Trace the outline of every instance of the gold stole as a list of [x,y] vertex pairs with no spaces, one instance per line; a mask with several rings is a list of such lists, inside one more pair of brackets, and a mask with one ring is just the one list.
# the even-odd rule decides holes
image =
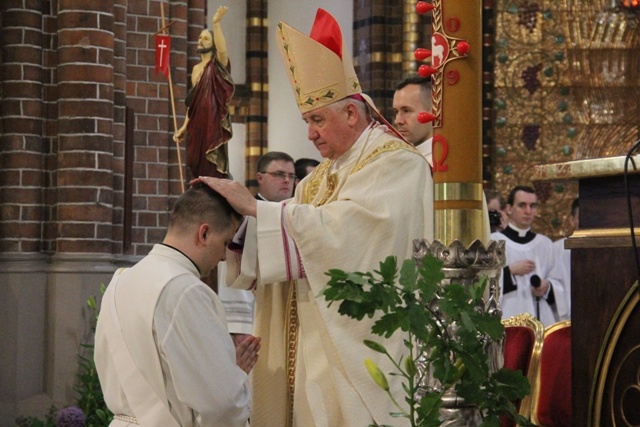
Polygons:
[[[285,336],[286,342],[286,366],[288,390],[289,395],[288,404],[288,413],[287,426],[291,426],[293,418],[293,407],[295,388],[295,371],[298,341],[299,325],[297,306],[297,290],[295,282],[292,280],[289,284],[289,290],[287,299],[285,324],[286,332]],[[310,181],[305,187],[302,199],[302,204],[312,204],[320,188],[324,175],[330,168],[332,161],[326,160],[319,165],[312,173],[312,176],[309,177]],[[333,188],[335,188],[335,176],[327,176],[327,182],[333,181]],[[334,191],[329,191],[325,193],[331,195]]]

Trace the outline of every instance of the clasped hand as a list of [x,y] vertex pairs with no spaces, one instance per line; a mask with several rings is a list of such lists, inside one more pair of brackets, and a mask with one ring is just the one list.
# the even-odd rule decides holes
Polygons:
[[234,341],[236,348],[236,363],[241,369],[247,373],[249,373],[256,363],[258,359],[258,355],[261,345],[261,338],[246,334],[243,334],[240,339]]

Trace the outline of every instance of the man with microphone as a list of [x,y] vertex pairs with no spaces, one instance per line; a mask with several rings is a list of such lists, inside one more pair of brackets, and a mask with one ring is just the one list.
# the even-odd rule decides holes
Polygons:
[[516,186],[510,191],[507,202],[506,211],[510,218],[509,224],[504,230],[492,234],[492,240],[505,240],[506,264],[501,279],[501,290],[500,303],[504,319],[520,313],[528,312],[535,316],[546,326],[559,321],[567,310],[564,285],[553,255],[552,242],[548,237],[531,232],[531,225],[536,217],[538,204],[535,190],[527,186]]

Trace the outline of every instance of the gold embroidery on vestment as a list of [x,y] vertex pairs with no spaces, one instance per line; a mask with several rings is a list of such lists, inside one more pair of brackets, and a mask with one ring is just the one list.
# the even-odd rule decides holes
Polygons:
[[309,181],[305,186],[302,201],[303,204],[311,204],[319,191],[322,183],[325,172],[331,167],[332,161],[327,159],[318,165],[311,173],[308,179]]
[[314,202],[314,206],[321,206],[327,203],[327,202],[332,196],[336,189],[337,185],[337,181],[336,174],[328,174],[326,178],[325,190],[321,198],[315,203]]
[[370,154],[353,168],[350,173],[352,174],[360,170],[373,161],[382,154],[400,149],[414,152],[419,153],[413,146],[402,141],[398,140],[393,140],[388,142],[377,148]]
[[287,299],[286,310],[287,316],[285,320],[286,342],[286,346],[285,350],[287,355],[286,364],[288,392],[289,392],[287,421],[285,427],[291,427],[293,418],[293,408],[295,388],[295,374],[299,327],[299,323],[297,309],[297,293],[296,284],[293,280],[289,282],[289,290]]

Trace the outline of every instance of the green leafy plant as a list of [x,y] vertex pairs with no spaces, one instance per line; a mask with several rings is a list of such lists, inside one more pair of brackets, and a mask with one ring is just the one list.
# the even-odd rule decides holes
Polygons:
[[55,418],[57,411],[56,405],[51,405],[47,414],[44,420],[41,420],[35,417],[31,416],[20,416],[15,419],[17,427],[55,427],[56,425]]
[[[86,427],[99,427],[108,426],[113,418],[113,414],[107,407],[105,403],[96,368],[93,356],[94,352],[94,343],[85,343],[80,345],[84,350],[84,354],[79,354],[79,371],[77,375],[77,382],[75,389],[78,394],[77,401],[77,405],[84,413],[86,417]],[[91,328],[94,333],[99,313],[99,309],[95,296],[90,296],[86,302],[91,314]],[[101,294],[104,294],[106,287],[102,283],[100,289]]]
[[[441,285],[444,276],[441,262],[429,254],[419,266],[413,260],[405,260],[398,271],[396,257],[389,257],[381,263],[378,271],[350,273],[334,269],[326,274],[331,278],[321,293],[330,304],[339,302],[338,313],[359,320],[368,317],[378,316],[372,327],[371,333],[387,338],[400,331],[405,334],[404,341],[407,352],[398,359],[393,358],[382,343],[367,340],[364,344],[372,350],[387,355],[396,370],[389,374],[402,376],[405,395],[402,400],[392,395],[385,374],[369,358],[364,363],[375,383],[387,392],[398,410],[391,416],[407,418],[414,427],[433,427],[442,425],[439,414],[445,394],[453,391],[468,404],[474,404],[482,415],[482,427],[500,426],[500,416],[506,416],[523,426],[532,426],[526,418],[518,415],[514,402],[531,392],[529,382],[520,372],[506,369],[492,370],[487,350],[489,343],[495,343],[503,338],[504,329],[500,319],[482,309],[486,282],[482,280],[467,287],[453,283]],[[423,385],[429,374],[436,380],[435,384]],[[418,368],[426,363],[426,369]]]

